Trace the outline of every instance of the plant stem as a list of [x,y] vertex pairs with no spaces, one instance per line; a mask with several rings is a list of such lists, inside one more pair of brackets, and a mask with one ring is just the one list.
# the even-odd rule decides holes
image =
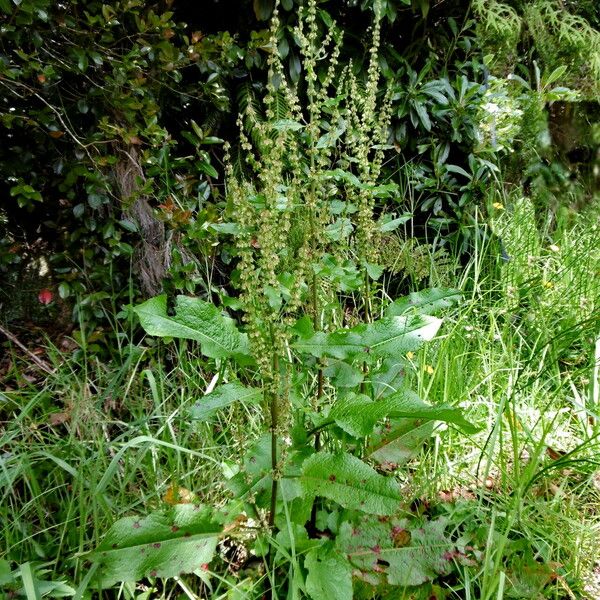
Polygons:
[[[274,527],[278,487],[277,472],[276,474],[278,461],[277,452],[277,431],[279,414],[278,395],[276,390],[271,390],[270,395],[271,438],[271,461],[272,475],[271,500],[269,518],[269,526],[273,531]],[[273,357],[273,370],[276,379],[279,371],[279,358],[275,350]]]

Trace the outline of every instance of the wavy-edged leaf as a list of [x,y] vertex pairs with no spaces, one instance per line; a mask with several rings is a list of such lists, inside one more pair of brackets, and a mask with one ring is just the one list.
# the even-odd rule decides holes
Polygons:
[[244,457],[242,469],[227,482],[227,486],[233,493],[236,498],[244,498],[251,493],[254,497],[254,502],[261,507],[269,507],[272,476],[271,453],[271,433],[264,433],[247,451]]
[[434,426],[433,422],[420,419],[403,419],[385,424],[371,439],[365,455],[381,464],[400,466],[416,456],[422,448],[425,441],[431,437]]
[[167,510],[153,513],[143,518],[129,517],[122,518],[113,525],[91,557],[92,561],[98,564],[98,583],[104,588],[109,587],[120,581],[136,581],[146,577],[171,577],[201,569],[212,560],[222,528],[213,515],[213,509],[189,504],[178,504]]
[[325,376],[329,378],[332,384],[337,388],[350,388],[355,387],[363,381],[364,375],[359,369],[348,363],[343,361],[332,359],[334,360],[329,361],[323,372]]
[[401,498],[398,482],[393,479],[385,477],[379,474],[371,467],[354,456],[343,453],[335,454],[320,452],[308,458],[304,463],[300,480],[305,494],[324,497],[336,502],[345,508],[360,510],[371,514],[384,515],[391,515],[398,511]]
[[325,552],[321,549],[313,549],[305,556],[304,565],[307,570],[306,585],[307,594],[314,600],[352,600],[353,596],[352,581],[352,571],[350,563],[343,555],[336,551],[332,550]]
[[444,517],[431,521],[417,522],[404,519],[391,519],[384,521],[368,516],[364,516],[353,521],[343,523],[336,541],[336,547],[347,556],[358,577],[374,585],[385,583],[400,586],[415,586],[431,581],[439,575],[448,573],[452,567],[453,553],[453,546],[445,533],[448,522]]
[[415,351],[425,342],[431,340],[436,334],[441,324],[441,320],[427,315],[403,315],[386,317],[372,323],[359,325],[351,329],[337,331],[330,333],[318,332],[308,336],[302,337],[293,345],[296,349],[309,353],[317,357],[329,356],[334,358],[343,359],[353,358],[359,355],[381,357],[402,355],[409,351]]
[[417,418],[427,420],[437,420],[452,423],[469,433],[475,432],[476,428],[464,418],[461,410],[447,405],[431,405],[424,402],[413,392],[409,390],[402,390],[385,398],[375,401],[364,395],[352,394],[337,400],[330,411],[329,418],[351,435],[361,437],[371,434],[376,423],[387,417],[394,418]]
[[223,315],[219,309],[212,304],[199,299],[180,295],[176,297],[175,316],[167,315],[167,295],[161,295],[150,299],[134,308],[134,312],[138,315],[141,324],[147,334],[162,337],[173,337],[194,340],[200,342],[201,351],[206,357],[217,358],[248,354],[248,347],[247,336],[239,332],[233,320]]
[[399,299],[390,304],[386,309],[386,316],[395,316],[404,315],[411,312],[417,312],[432,315],[443,309],[449,308],[459,303],[463,299],[460,290],[448,288],[431,288],[429,289],[411,293],[407,296]]
[[235,382],[220,386],[194,403],[190,410],[190,416],[194,419],[205,420],[210,418],[219,410],[227,407],[236,402],[253,403],[259,402],[262,396],[262,391],[256,388],[249,388],[239,383]]

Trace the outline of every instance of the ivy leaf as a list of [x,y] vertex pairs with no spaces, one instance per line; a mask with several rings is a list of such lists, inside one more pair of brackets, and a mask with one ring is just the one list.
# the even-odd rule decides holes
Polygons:
[[167,510],[153,513],[143,518],[127,517],[118,521],[113,525],[91,557],[92,561],[98,564],[99,583],[104,589],[121,581],[137,581],[145,577],[170,577],[204,568],[212,560],[222,528],[213,515],[212,509],[188,504],[178,504]]
[[432,288],[425,290],[411,293],[407,296],[399,299],[387,306],[386,313],[387,316],[398,316],[413,312],[432,315],[437,313],[443,309],[449,308],[459,303],[462,299],[462,295],[459,290],[448,288]]
[[210,393],[205,395],[192,406],[190,413],[192,419],[206,420],[210,418],[219,410],[229,406],[235,402],[243,402],[254,403],[259,402],[262,396],[261,389],[246,387],[236,382],[220,386]]
[[309,353],[319,358],[326,356],[342,359],[354,358],[358,355],[367,356],[371,354],[376,357],[397,356],[418,349],[424,342],[432,339],[436,334],[441,324],[441,320],[427,315],[402,315],[398,316],[385,317],[372,323],[359,325],[351,329],[341,330],[327,334],[323,332],[318,332],[298,340],[294,345],[298,350]]
[[210,358],[219,358],[231,356],[248,354],[247,336],[238,331],[233,320],[225,316],[212,304],[199,299],[185,296],[176,296],[176,316],[168,316],[167,311],[167,298],[165,294],[150,299],[134,308],[134,312],[138,315],[141,324],[147,334],[162,337],[173,337],[194,340],[200,342],[202,354]]
[[352,600],[353,596],[352,583],[352,569],[347,559],[338,552],[331,550],[325,554],[322,549],[312,549],[306,556],[304,563],[308,573],[306,579],[306,592],[315,600]]
[[308,458],[304,463],[300,480],[305,494],[325,497],[336,502],[345,508],[360,510],[371,514],[384,515],[390,515],[398,511],[401,498],[399,487],[396,481],[378,474],[373,468],[352,455],[343,453],[335,454],[320,452]]
[[454,555],[453,546],[445,533],[448,521],[444,518],[422,522],[403,519],[392,519],[385,521],[368,516],[364,516],[342,524],[336,542],[338,549],[346,555],[357,576],[374,585],[386,583],[403,587],[420,585],[450,571]]

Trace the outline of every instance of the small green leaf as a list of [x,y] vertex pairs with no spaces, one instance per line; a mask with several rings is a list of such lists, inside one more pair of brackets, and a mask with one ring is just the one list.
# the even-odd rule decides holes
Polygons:
[[549,86],[553,83],[557,81],[567,70],[567,66],[562,65],[558,67],[549,75],[544,83],[545,86]]
[[394,219],[384,218],[379,221],[377,225],[377,229],[381,232],[388,232],[392,231],[396,229],[407,222],[413,217],[412,213],[407,213],[399,217]]
[[270,124],[273,128],[279,131],[297,131],[304,128],[304,127],[301,123],[294,121],[290,119],[280,119]]
[[3,587],[13,583],[15,579],[11,569],[10,564],[7,560],[0,559],[0,587]]
[[346,217],[342,217],[330,224],[325,229],[325,235],[332,241],[340,241],[349,237],[353,230],[353,226],[350,219]]
[[227,482],[227,486],[233,493],[236,498],[243,498],[252,493],[256,506],[267,507],[270,503],[270,495],[272,479],[271,448],[271,437],[269,433],[265,433],[248,449],[244,457],[243,468]]
[[218,173],[214,167],[209,163],[205,161],[198,161],[197,165],[200,171],[201,171],[210,177],[215,178],[213,179],[218,179]]
[[424,105],[417,101],[413,102],[413,106],[423,126],[427,131],[431,131],[432,126],[430,118],[428,113]]
[[201,352],[207,357],[218,358],[236,355],[248,354],[247,335],[239,333],[233,320],[225,316],[213,305],[197,298],[192,298],[185,296],[177,296],[176,303],[176,314],[172,316],[167,315],[167,295],[161,295],[148,300],[132,309],[138,315],[141,324],[147,334],[162,337],[171,337],[195,340],[201,343]]
[[64,299],[70,296],[71,290],[71,288],[68,282],[61,282],[58,287],[58,290],[60,298]]
[[138,227],[136,223],[128,219],[123,219],[119,221],[119,223],[123,228],[130,232],[134,233],[138,232]]
[[365,268],[369,277],[375,281],[379,279],[383,273],[384,268],[381,266],[370,262],[364,261],[363,265]]
[[452,173],[459,174],[467,178],[468,179],[472,179],[472,174],[468,173],[466,170],[459,166],[458,165],[446,164],[445,167],[447,171]]
[[339,553],[332,550],[326,553],[321,549],[313,549],[306,555],[304,565],[307,570],[306,587],[307,593],[315,600],[352,600],[353,596],[352,583],[352,569],[346,558]]
[[262,391],[258,389],[245,387],[239,383],[230,383],[218,387],[212,392],[204,396],[193,405],[189,414],[193,419],[206,420],[210,418],[219,410],[229,406],[236,402],[254,403],[259,402],[262,396]]
[[215,144],[220,144],[224,143],[224,139],[214,136],[207,136],[203,138],[201,143],[210,145]]
[[378,474],[373,468],[352,455],[343,453],[335,454],[321,452],[313,455],[304,462],[300,482],[306,494],[325,497],[336,502],[345,508],[354,509],[373,514],[382,515],[390,515],[398,511],[401,499],[399,485],[395,480]]
[[91,557],[92,561],[99,565],[98,575],[101,588],[109,587],[120,581],[136,581],[148,577],[171,577],[203,568],[212,560],[222,528],[213,515],[212,509],[189,504],[178,504],[167,510],[153,513],[143,518],[127,517],[116,522]]

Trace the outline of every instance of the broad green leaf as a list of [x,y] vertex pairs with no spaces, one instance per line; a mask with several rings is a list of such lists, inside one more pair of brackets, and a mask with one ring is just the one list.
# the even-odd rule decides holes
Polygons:
[[340,168],[330,171],[323,171],[321,175],[323,179],[332,178],[343,181],[354,186],[359,187],[362,185],[359,179],[353,174]]
[[38,586],[37,581],[34,575],[32,566],[30,562],[27,562],[20,566],[20,572],[23,583],[25,594],[28,600],[41,600],[42,596]]
[[271,127],[279,131],[297,131],[305,127],[300,123],[290,119],[279,119],[271,124]]
[[271,453],[271,433],[265,433],[249,448],[244,457],[243,468],[227,482],[227,486],[233,493],[236,498],[244,498],[250,494],[254,495],[254,501],[257,506],[266,507],[270,505],[270,494],[272,478]]
[[361,324],[351,329],[337,331],[330,333],[318,332],[300,339],[294,344],[295,348],[318,357],[328,356],[340,359],[353,358],[360,355],[366,358],[370,355],[377,357],[400,356],[417,349],[426,341],[431,340],[436,334],[441,324],[441,320],[427,315],[404,315],[387,317],[369,324]]
[[390,409],[388,416],[391,418],[415,418],[447,422],[457,426],[466,433],[475,433],[478,429],[463,417],[462,410],[445,404],[439,405],[431,405],[424,402],[413,392],[409,390],[402,390],[380,401],[387,403]]
[[324,553],[322,549],[313,549],[306,555],[304,563],[308,573],[306,579],[306,589],[309,595],[314,600],[352,600],[353,596],[352,581],[352,569],[347,559],[338,552],[332,551]]
[[417,455],[426,440],[431,437],[434,425],[432,421],[420,419],[403,419],[387,423],[371,438],[369,447],[366,452],[366,456],[375,460],[380,464],[395,465],[402,465]]
[[426,108],[422,103],[417,100],[417,101],[412,102],[413,107],[419,118],[423,126],[427,131],[431,131],[432,126],[430,118]]
[[545,86],[549,86],[553,83],[560,79],[567,70],[567,66],[562,65],[558,67],[545,79],[544,84]]
[[383,361],[376,370],[371,371],[369,379],[373,390],[374,399],[379,399],[395,393],[405,386],[403,384],[406,374],[406,368],[408,361],[401,356],[396,358],[388,358]]
[[473,179],[473,175],[464,170],[463,168],[457,165],[447,164],[446,163],[445,167],[448,172],[459,174],[469,179]]
[[7,560],[0,559],[0,586],[4,587],[5,586],[13,583],[15,579],[11,569],[10,564]]
[[99,583],[103,588],[109,587],[120,581],[137,581],[146,577],[171,577],[203,568],[212,560],[222,528],[213,516],[212,509],[189,504],[178,504],[167,510],[153,513],[143,518],[125,517],[114,524],[91,557],[92,561],[99,565],[98,573]]
[[393,479],[385,477],[379,474],[371,467],[354,456],[342,453],[335,454],[320,452],[305,460],[300,481],[306,494],[325,497],[336,502],[345,508],[354,509],[373,514],[382,515],[391,515],[398,511],[401,499],[398,482]]
[[329,412],[329,419],[333,420],[338,426],[351,435],[358,437],[368,436],[373,430],[375,424],[387,415],[386,408],[383,401],[372,401],[368,396],[360,394],[349,394],[348,396],[338,399]]
[[271,15],[273,8],[273,0],[254,0],[253,3],[254,12],[256,17],[259,21],[264,21],[268,20]]
[[212,392],[204,396],[192,406],[190,413],[193,419],[205,420],[210,418],[219,410],[237,402],[255,403],[260,401],[262,394],[261,390],[254,388],[249,388],[244,386],[239,383],[230,383],[218,387]]
[[460,410],[447,405],[433,406],[425,403],[413,392],[409,390],[402,390],[383,399],[374,401],[364,395],[351,394],[338,400],[333,406],[328,417],[352,436],[361,437],[371,434],[376,423],[387,417],[394,418],[417,418],[429,420],[439,420],[455,424],[465,431],[471,433],[477,430],[463,416]]
[[399,316],[414,312],[432,315],[442,310],[453,306],[462,300],[462,295],[459,290],[448,288],[432,288],[425,290],[411,293],[407,296],[399,299],[387,306],[386,313],[387,316]]
[[410,220],[414,216],[410,213],[405,213],[400,217],[391,219],[386,214],[387,218],[382,218],[377,224],[377,229],[381,232],[388,232],[392,231],[396,229]]
[[223,315],[219,309],[212,304],[199,299],[180,295],[176,299],[175,315],[170,317],[167,313],[167,298],[165,294],[150,299],[134,308],[142,326],[147,334],[162,337],[173,337],[194,340],[200,342],[202,354],[211,358],[219,358],[240,354],[248,354],[247,335],[239,333],[233,320]]
[[444,517],[433,521],[410,521],[406,519],[392,519],[384,521],[366,515],[349,522],[343,523],[336,541],[337,548],[345,554],[353,567],[356,575],[374,585],[385,583],[402,587],[420,585],[449,572],[453,563],[453,546],[445,533],[447,521]]
[[332,384],[337,388],[350,388],[355,387],[363,381],[364,377],[362,372],[357,368],[343,361],[332,359],[328,363],[323,372],[326,377],[330,378]]

